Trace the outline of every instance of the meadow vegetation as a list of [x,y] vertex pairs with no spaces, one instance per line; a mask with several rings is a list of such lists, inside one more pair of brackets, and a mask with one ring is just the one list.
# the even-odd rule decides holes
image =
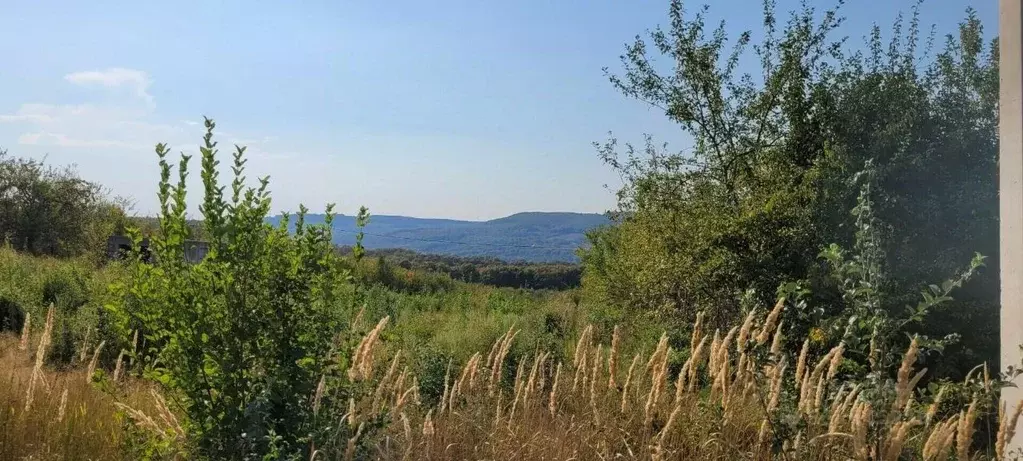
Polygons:
[[[996,160],[997,46],[984,51],[982,28],[972,13],[930,62],[916,54],[922,38],[915,11],[904,35],[901,17],[886,48],[875,29],[864,52],[851,52],[832,33],[841,20],[837,12],[798,11],[780,31],[771,1],[765,2],[763,42],[751,47],[749,33],[728,42],[723,28],[707,34],[702,18],[671,2],[670,26],[627,48],[624,74],[610,79],[623,92],[661,108],[698,141],[691,155],[668,154],[650,144],[645,154],[618,155],[614,140],[600,147],[603,157],[627,179],[614,225],[592,231],[583,259],[582,287],[538,290],[482,285],[455,262],[369,257],[360,237],[344,252],[332,245],[332,205],[323,224],[306,224],[307,208],[270,225],[270,179],[248,180],[244,147],[235,147],[227,178],[210,119],[196,159],[202,182],[199,219],[188,218],[190,154],[173,163],[167,146],[159,143],[159,216],[135,219],[100,196],[86,195],[79,241],[60,210],[70,184],[88,185],[69,172],[55,174],[33,162],[0,156],[0,185],[15,180],[40,194],[26,202],[20,185],[0,195],[0,227],[8,238],[0,262],[0,459],[570,459],[1005,460],[1023,455],[1010,451],[1023,402],[1000,402],[999,393],[1019,372],[996,361],[997,271],[989,270],[997,228]],[[136,251],[119,260],[105,262],[95,239],[108,230],[151,239],[151,262]],[[198,236],[210,242],[210,253],[198,264],[184,261],[185,240]],[[748,46],[762,66],[762,79],[735,74]],[[553,286],[574,273],[560,266],[531,276]],[[651,52],[669,56],[674,72],[654,68]],[[373,223],[365,207],[356,215],[360,229]]]

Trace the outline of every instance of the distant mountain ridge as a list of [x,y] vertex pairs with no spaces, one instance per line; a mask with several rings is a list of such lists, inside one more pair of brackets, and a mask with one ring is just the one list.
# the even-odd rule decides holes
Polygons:
[[[563,212],[525,212],[487,221],[468,221],[384,215],[372,215],[365,232],[363,243],[368,249],[403,248],[419,252],[469,257],[475,256],[494,257],[508,261],[549,262],[577,262],[576,249],[585,245],[585,231],[610,223],[610,219],[603,214]],[[337,215],[334,222],[334,242],[340,245],[353,245],[357,229],[354,216]],[[323,223],[325,214],[307,214],[305,220],[309,224]],[[280,215],[267,218],[273,225],[280,222]]]

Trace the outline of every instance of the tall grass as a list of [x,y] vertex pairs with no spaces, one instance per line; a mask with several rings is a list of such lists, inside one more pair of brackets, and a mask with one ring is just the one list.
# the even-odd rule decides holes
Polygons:
[[[465,361],[450,360],[444,368],[442,393],[433,402],[423,398],[414,363],[406,352],[388,347],[391,318],[374,319],[361,311],[355,325],[366,325],[368,334],[354,346],[347,378],[363,391],[352,395],[341,421],[353,430],[340,459],[617,459],[701,459],[942,460],[1017,459],[1017,453],[1006,453],[1023,407],[1019,404],[998,406],[991,401],[994,380],[982,365],[968,379],[976,387],[948,384],[921,390],[917,385],[927,373],[915,367],[922,348],[915,338],[892,369],[883,372],[890,380],[851,371],[844,343],[826,347],[802,338],[783,338],[781,304],[765,315],[749,314],[740,324],[709,332],[699,317],[680,354],[665,334],[654,344],[627,349],[630,339],[625,329],[613,328],[606,344],[593,326],[583,328],[568,355],[538,348],[516,354],[521,329],[510,327],[487,348],[472,352]],[[0,459],[136,459],[145,453],[176,454],[185,446],[187,422],[179,420],[163,396],[128,373],[115,382],[91,371],[49,371],[34,357],[46,353],[46,324],[25,350],[19,350],[19,337],[11,334],[0,339],[0,375],[8,385],[0,387]],[[327,397],[319,386],[311,402],[315,413]],[[877,388],[876,382],[891,382],[890,388]]]
[[[762,319],[752,313],[738,326],[711,334],[696,324],[689,342],[689,359],[680,367],[669,366],[673,352],[665,335],[653,349],[637,355],[627,365],[618,359],[624,338],[614,333],[610,347],[594,342],[593,328],[584,328],[571,359],[558,360],[552,354],[538,350],[526,357],[507,357],[519,330],[510,329],[485,353],[478,351],[461,367],[448,367],[442,397],[436,405],[426,406],[417,418],[403,409],[376,448],[376,456],[383,459],[836,459],[879,460],[918,459],[936,460],[1015,459],[1018,454],[1005,452],[1019,417],[1022,403],[998,409],[991,440],[977,435],[993,394],[975,393],[950,408],[945,390],[959,387],[949,384],[932,393],[916,387],[927,371],[914,367],[921,349],[915,338],[904,353],[897,369],[891,371],[893,389],[873,389],[870,377],[841,371],[846,361],[843,343],[815,354],[804,347],[795,361],[784,353],[779,307]],[[985,372],[980,384],[991,385]]]
[[36,358],[45,347],[44,336],[35,337],[31,350],[23,351],[18,348],[19,338],[12,335],[0,335],[0,459],[65,460],[120,460],[139,459],[141,453],[132,449],[139,437],[149,437],[143,433],[135,433],[135,426],[128,420],[119,405],[136,408],[141,412],[159,414],[156,402],[151,393],[153,385],[135,379],[125,380],[114,389],[104,390],[101,383],[94,384],[84,370],[54,371],[44,368]]

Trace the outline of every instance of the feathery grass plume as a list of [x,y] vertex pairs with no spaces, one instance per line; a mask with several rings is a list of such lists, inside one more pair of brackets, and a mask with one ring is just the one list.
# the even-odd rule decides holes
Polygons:
[[360,437],[361,436],[365,426],[364,422],[359,425],[357,430],[354,436],[347,441],[346,449],[344,455],[344,459],[347,461],[353,460],[354,456],[357,442]]
[[77,359],[78,362],[84,362],[87,356],[90,349],[89,347],[89,343],[93,329],[90,326],[86,331],[86,333],[81,346],[79,352]]
[[352,364],[348,371],[350,379],[357,381],[370,378],[372,374],[374,363],[374,354],[377,341],[381,332],[386,326],[390,319],[390,316],[384,316],[373,329],[363,337],[353,354]]
[[122,365],[125,353],[123,348],[119,353],[116,361],[112,379],[113,382],[118,382],[121,376],[123,366]]
[[314,415],[317,415],[325,389],[325,375],[321,375],[321,378],[318,383],[314,394],[313,403],[312,407]]
[[548,350],[542,354],[540,361],[540,366],[537,373],[537,380],[535,390],[542,391],[546,386],[546,379],[547,375],[546,370],[548,370],[548,363],[550,363],[550,367],[553,367],[553,363],[550,352]]
[[591,393],[594,392],[595,381],[601,380],[599,374],[602,368],[603,362],[603,348],[602,344],[598,344],[594,352],[594,356],[592,360],[592,365],[588,364],[583,365],[590,367],[584,381],[584,391],[587,384],[591,389]]
[[720,329],[715,330],[715,331],[708,356],[709,363],[708,364],[708,372],[713,375],[718,368],[717,358],[718,350],[721,345],[722,339],[720,335]]
[[668,338],[666,332],[662,333],[654,352],[649,359],[646,365],[646,369],[652,374],[654,368],[660,360],[662,354],[665,354],[668,348]]
[[643,405],[643,426],[650,426],[650,422],[654,420],[654,413],[655,407],[660,399],[661,395],[661,388],[663,387],[664,377],[660,367],[656,367],[652,373],[651,377],[650,390],[647,396],[647,405]]
[[[612,389],[616,387],[616,378],[619,354],[620,340],[620,326],[615,324],[613,332],[610,353],[608,359],[608,371],[609,375],[608,384],[608,388]],[[700,315],[697,322],[699,324]]]
[[154,404],[158,415],[164,423],[166,427],[180,435],[184,435],[184,430],[177,418],[170,410],[163,396],[154,389],[150,389],[150,394],[153,398]]
[[721,342],[718,352],[717,350],[718,359],[717,363],[719,367],[723,367],[725,362],[729,361],[729,350],[737,332],[739,331],[739,327],[732,327]]
[[488,354],[486,365],[486,369],[492,369],[494,359],[498,351],[503,343],[504,338],[512,332],[510,328],[506,333],[499,337],[493,344]]
[[645,420],[644,424],[648,426],[653,417],[655,407],[658,403],[666,383],[667,365],[667,361],[671,348],[667,346],[667,337],[665,333],[654,354],[657,359],[650,368],[651,380],[651,385],[644,411]]
[[824,368],[830,363],[831,352],[829,351],[817,364],[813,369],[805,373],[800,388],[799,397],[797,403],[797,409],[806,416],[810,416],[813,411],[813,405],[816,398],[818,387],[822,384],[823,372]]
[[22,330],[20,340],[18,347],[19,350],[23,351],[27,350],[28,346],[31,327],[31,312],[26,312]]
[[391,398],[396,403],[404,394],[403,390],[407,391],[407,388],[405,387],[405,383],[409,375],[409,370],[408,366],[405,366],[394,383],[392,387],[393,391]]
[[998,460],[1003,460],[1006,445],[1011,442],[1014,437],[1020,415],[1023,410],[1023,400],[1020,400],[1010,416],[1005,417],[1006,414],[1004,402],[1001,413],[1004,416],[999,418],[999,427],[996,442],[996,455]]
[[828,382],[825,375],[823,373],[819,375],[818,382],[815,389],[814,398],[812,402],[812,405],[808,412],[816,417],[819,416],[819,409],[822,407],[823,399]]
[[468,379],[469,381],[469,389],[475,389],[477,385],[477,379],[479,375],[480,365],[482,358],[477,352],[476,359],[472,365]]
[[366,308],[365,304],[360,307],[360,309],[350,325],[353,330],[358,329],[364,317],[365,312]]
[[509,426],[512,424],[518,404],[521,398],[523,392],[522,388],[524,387],[525,383],[523,379],[523,367],[520,360],[519,364],[516,368],[516,375],[513,388],[514,390],[514,398],[508,418],[509,422]]
[[802,348],[797,361],[796,369],[795,382],[797,390],[802,391],[803,386],[802,385],[806,368],[810,343],[809,339],[806,339],[803,344]]
[[698,374],[700,366],[704,360],[704,351],[707,346],[708,337],[704,336],[700,342],[692,352],[690,365],[688,371],[689,376],[687,377],[689,392],[694,392],[699,381],[699,377]]
[[552,417],[556,415],[557,407],[557,399],[559,383],[562,369],[562,364],[563,363],[559,362],[557,367],[552,385],[549,396],[548,403],[548,409]]
[[35,356],[35,363],[31,373],[31,377],[29,383],[26,394],[25,411],[27,414],[30,410],[34,399],[34,389],[37,382],[43,379],[42,370],[45,360],[47,350],[50,344],[52,332],[55,310],[54,306],[52,302],[48,310],[43,332],[39,342]]
[[675,384],[675,390],[674,403],[678,403],[682,398],[682,396],[688,386],[687,380],[692,362],[693,357],[691,355],[684,364],[677,376]]
[[592,341],[593,325],[586,325],[577,342],[576,348],[574,353],[573,364],[574,368],[579,368],[581,363],[586,363],[585,356],[586,358],[585,351],[589,348]]
[[898,461],[902,452],[905,443],[911,429],[922,424],[918,419],[913,419],[908,421],[900,421],[895,423],[889,430],[889,435],[884,445],[885,446],[883,460],[894,461]]
[[445,373],[443,393],[439,402],[439,414],[443,414],[444,411],[448,403],[448,397],[450,390],[451,383],[450,382],[452,362],[450,358]]
[[400,412],[404,407],[406,403],[410,397],[414,397],[418,390],[418,383],[414,380],[412,384],[403,392],[396,398],[393,408],[393,412]]
[[784,338],[783,331],[784,323],[784,319],[778,323],[776,331],[774,333],[770,349],[770,354],[774,356],[779,356],[781,352],[782,343]]
[[756,309],[752,309],[745,319],[739,331],[739,335],[737,339],[737,351],[745,350],[748,339],[749,340],[752,327],[756,314]]
[[115,402],[114,405],[121,410],[131,419],[135,426],[154,432],[162,437],[166,439],[169,435],[157,424],[155,420],[142,411],[129,406],[120,402]]
[[456,382],[456,386],[460,389],[469,388],[473,387],[471,381],[471,377],[474,375],[482,356],[477,351],[469,360],[463,368],[461,375]]
[[766,344],[770,338],[771,334],[775,332],[775,328],[779,318],[784,308],[785,298],[780,297],[773,309],[769,313],[765,320],[765,322],[756,338],[757,344],[762,345]]
[[603,363],[602,356],[602,349],[600,345],[598,345],[592,366],[591,375],[589,382],[590,386],[589,393],[590,399],[590,404],[593,414],[594,419],[597,420],[599,416],[597,404],[597,397],[599,388],[598,383],[600,380],[599,372]]
[[399,419],[401,420],[406,441],[411,441],[411,424],[409,419],[404,412],[399,412]]
[[948,459],[947,454],[952,447],[954,442],[961,414],[958,414],[945,421],[937,423],[931,431],[924,444],[922,451],[923,459],[927,461],[941,459]]
[[897,374],[896,395],[896,399],[891,410],[891,414],[896,415],[902,412],[913,392],[913,387],[911,387],[911,374],[919,352],[918,340],[915,334],[908,348]]
[[[844,403],[848,394],[845,394],[846,387],[844,383],[833,397],[831,406],[829,410],[829,414],[828,433],[838,433],[841,429],[843,418],[847,410],[844,405]],[[850,392],[850,394],[856,391],[855,386]]]
[[836,347],[837,351],[832,355],[829,365],[826,376],[826,380],[830,382],[836,374],[839,367],[841,363],[843,354],[845,349],[845,343],[841,343]]
[[509,332],[502,343],[501,347],[495,357],[489,384],[488,385],[491,396],[495,388],[500,382],[501,376],[502,376],[503,364],[510,350],[510,347],[514,339],[521,330],[509,330]]
[[98,359],[103,347],[104,347],[106,342],[104,339],[96,348],[94,352],[91,360],[87,368],[85,376],[86,383],[91,383],[98,363]]
[[958,459],[962,461],[969,460],[969,451],[974,432],[974,423],[977,416],[977,409],[978,401],[975,396],[968,408],[959,420],[959,422],[956,433],[956,450]]
[[860,401],[853,405],[850,421],[850,425],[853,438],[854,451],[857,459],[865,460],[869,459],[869,448],[867,436],[870,421],[872,417],[872,409],[869,402]]
[[784,375],[787,367],[787,361],[783,359],[777,367],[773,369],[768,400],[767,411],[769,413],[775,411],[778,407],[782,391]]
[[947,386],[943,384],[939,389],[934,400],[928,408],[925,417],[925,427],[930,427],[931,422],[939,409],[943,399]]
[[745,350],[741,350],[740,353],[739,359],[736,365],[736,374],[734,382],[737,386],[742,386],[745,382],[748,363],[749,358]]
[[66,386],[65,386],[62,392],[59,405],[58,410],[57,422],[59,423],[63,421],[65,415],[68,395],[68,390]]
[[622,395],[621,404],[621,413],[626,412],[629,393],[629,389],[637,366],[640,360],[640,355],[637,353],[634,357],[628,369],[626,378],[621,391]]
[[583,349],[582,351],[577,351],[574,357],[578,362],[575,367],[575,371],[573,379],[572,391],[573,393],[577,391],[581,383],[584,383],[587,370],[588,359],[587,354],[587,350]]
[[702,328],[703,323],[705,314],[703,312],[699,312],[696,317],[691,336],[690,343],[690,350],[696,347],[696,346],[701,340],[703,335]]

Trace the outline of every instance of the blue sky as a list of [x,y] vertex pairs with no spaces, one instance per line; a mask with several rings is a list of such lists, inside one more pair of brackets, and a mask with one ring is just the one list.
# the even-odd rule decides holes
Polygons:
[[[613,207],[618,177],[598,159],[592,145],[612,131],[623,141],[639,142],[646,132],[680,150],[688,140],[660,113],[615,92],[600,69],[617,69],[624,44],[640,33],[666,21],[668,1],[421,1],[353,2],[344,1],[86,2],[40,1],[4,2],[0,30],[0,146],[17,156],[44,157],[52,164],[75,164],[82,176],[108,186],[114,194],[134,198],[137,213],[148,214],[156,208],[156,142],[168,142],[176,152],[196,153],[203,114],[217,119],[224,163],[231,143],[249,145],[249,178],[270,174],[275,210],[295,210],[300,202],[317,211],[327,202],[336,202],[339,212],[351,214],[364,204],[374,213],[481,220],[524,211],[602,212]],[[939,35],[954,31],[967,6],[975,6],[990,35],[996,32],[997,1],[929,0],[923,6],[923,23],[936,25]],[[849,0],[843,12],[849,18],[844,30],[856,46],[874,21],[887,28],[898,11],[908,11],[913,2]],[[760,0],[717,0],[711,3],[711,20],[726,19],[729,30],[759,29]],[[193,163],[192,201],[198,203],[198,163]],[[779,0],[781,13],[796,7],[796,2]]]

